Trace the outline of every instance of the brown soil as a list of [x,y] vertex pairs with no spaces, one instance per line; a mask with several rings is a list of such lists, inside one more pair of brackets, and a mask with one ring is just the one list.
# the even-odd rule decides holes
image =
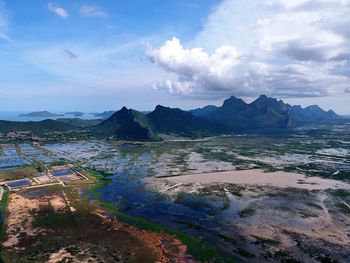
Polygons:
[[107,212],[79,197],[79,188],[66,188],[59,186],[53,186],[37,189],[30,189],[11,194],[8,209],[8,216],[6,220],[6,234],[2,252],[2,257],[5,262],[146,262],[192,262],[191,258],[186,255],[186,247],[177,240],[168,235],[144,231],[110,218]]

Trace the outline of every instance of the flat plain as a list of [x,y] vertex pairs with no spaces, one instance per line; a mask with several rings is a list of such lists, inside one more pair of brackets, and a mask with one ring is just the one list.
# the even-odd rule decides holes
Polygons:
[[[58,142],[35,146],[28,144],[2,145],[1,166],[0,176],[3,181],[27,178],[31,179],[47,168],[68,167],[86,176],[87,180],[70,180],[48,186],[23,188],[9,194],[7,207],[3,211],[2,257],[6,261],[11,257],[12,262],[51,262],[70,261],[105,262],[111,260],[126,262],[183,261],[284,262],[348,262],[350,258],[350,179],[350,125],[328,126],[313,126],[271,136],[259,134],[213,137],[195,140],[175,137],[158,142],[94,141]],[[109,238],[103,238],[108,232]]]

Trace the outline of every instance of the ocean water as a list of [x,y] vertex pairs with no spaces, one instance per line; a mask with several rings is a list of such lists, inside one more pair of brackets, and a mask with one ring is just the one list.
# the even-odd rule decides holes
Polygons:
[[[74,115],[67,115],[52,117],[25,117],[19,115],[23,114],[26,114],[30,112],[16,111],[0,111],[0,120],[13,121],[18,121],[22,122],[31,121],[41,121],[47,119],[69,118],[91,119],[96,119],[98,118],[93,115],[88,113],[84,115],[79,117],[75,117]],[[53,112],[53,113],[57,114],[61,114],[59,113]]]

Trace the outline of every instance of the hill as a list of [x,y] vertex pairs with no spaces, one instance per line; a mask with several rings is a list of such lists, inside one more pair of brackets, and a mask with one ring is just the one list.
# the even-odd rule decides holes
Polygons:
[[171,108],[158,105],[155,110],[145,116],[152,124],[155,130],[160,133],[181,135],[184,136],[203,136],[222,132],[227,130],[225,126],[220,124],[216,124],[203,118],[195,116],[190,112],[184,111],[180,109],[176,108]]
[[[300,106],[293,106],[276,99],[262,95],[249,104],[239,98],[233,96],[225,100],[220,107],[210,105],[205,107],[196,109],[189,111],[185,111],[178,108],[171,108],[159,105],[151,112],[146,114],[141,112],[124,107],[120,110],[116,112],[112,111],[104,112],[103,117],[112,114],[109,118],[102,120],[84,120],[76,118],[69,119],[46,120],[38,122],[22,122],[0,121],[0,132],[5,133],[11,131],[31,131],[39,135],[50,132],[59,131],[57,132],[75,131],[75,134],[81,134],[101,138],[107,138],[111,137],[116,139],[135,140],[154,140],[158,139],[158,134],[166,134],[193,137],[198,137],[221,134],[226,134],[251,131],[258,132],[268,132],[272,130],[285,130],[307,124],[331,124],[348,122],[348,119],[339,116],[331,110],[325,111],[317,105],[314,105],[304,108]],[[47,114],[45,111],[41,114]]]
[[141,112],[123,107],[122,109],[116,112],[110,117],[104,121],[94,128],[94,130],[98,135],[103,136],[108,136],[120,139],[131,140],[149,140],[156,139],[156,134],[152,130],[151,125],[149,122]]
[[271,129],[284,129],[310,123],[326,123],[339,119],[338,115],[332,111],[325,111],[318,106],[311,106],[304,108],[297,106],[291,106],[279,100],[262,95],[250,104],[249,104],[240,99],[233,96],[224,101],[223,105],[215,110],[202,116],[209,120],[227,125],[232,129],[237,131]]
[[59,118],[55,120],[61,122],[68,124],[79,127],[84,127],[95,126],[99,124],[104,120],[100,119],[89,119],[71,118]]
[[207,115],[216,110],[218,107],[213,105],[209,105],[201,108],[197,108],[189,111],[195,116],[197,116],[202,117]]
[[45,133],[58,131],[56,132],[64,132],[77,129],[77,126],[76,126],[58,121],[54,120],[48,120],[50,119],[46,120],[45,120],[37,122],[29,121],[31,122],[20,122],[4,121],[0,121],[0,132],[5,133],[12,131],[29,131],[34,132],[34,133],[39,135]]

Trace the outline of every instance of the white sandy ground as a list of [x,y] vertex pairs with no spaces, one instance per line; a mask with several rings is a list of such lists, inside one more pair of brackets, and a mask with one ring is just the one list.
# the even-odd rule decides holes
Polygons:
[[303,174],[283,172],[282,171],[265,173],[264,171],[256,169],[251,170],[233,171],[218,172],[194,174],[170,177],[159,179],[152,179],[155,180],[167,180],[179,184],[193,184],[197,183],[202,184],[223,183],[253,185],[265,185],[283,188],[289,188],[289,187],[302,189],[313,190],[338,189],[346,189],[350,190],[350,184],[336,180],[319,178],[320,177],[307,177]]

